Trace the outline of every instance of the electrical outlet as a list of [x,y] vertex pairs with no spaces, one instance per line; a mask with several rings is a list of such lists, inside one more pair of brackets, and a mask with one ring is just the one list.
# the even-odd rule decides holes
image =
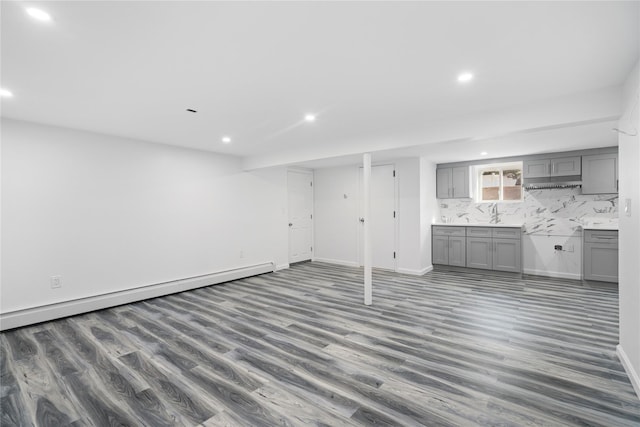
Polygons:
[[61,276],[51,276],[50,279],[50,284],[52,289],[56,289],[61,287],[62,285],[62,280]]

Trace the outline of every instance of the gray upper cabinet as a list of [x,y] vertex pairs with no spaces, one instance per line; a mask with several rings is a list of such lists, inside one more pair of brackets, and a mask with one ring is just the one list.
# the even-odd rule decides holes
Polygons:
[[542,160],[525,160],[523,166],[523,178],[533,178],[546,177],[550,176],[550,159],[544,159]]
[[469,167],[456,167],[452,169],[452,193],[454,198],[470,198],[469,185]]
[[575,156],[573,157],[567,157],[557,158],[551,159],[551,176],[573,176],[581,174],[581,156]]
[[535,160],[525,160],[523,167],[523,178],[538,178],[556,176],[575,176],[581,174],[581,156],[573,156],[571,157],[566,157]]
[[437,197],[439,199],[451,198],[452,177],[452,168],[444,168],[442,169],[436,169]]
[[441,199],[452,198],[470,198],[469,183],[469,167],[448,167],[446,168],[439,168],[436,172],[437,198]]
[[617,153],[608,154],[590,155],[582,157],[582,194],[611,194],[618,193],[618,157]]

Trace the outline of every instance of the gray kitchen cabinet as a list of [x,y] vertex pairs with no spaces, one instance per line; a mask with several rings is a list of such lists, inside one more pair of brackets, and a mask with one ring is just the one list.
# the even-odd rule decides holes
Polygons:
[[575,156],[571,157],[551,158],[551,172],[550,176],[575,176],[581,174],[581,156]]
[[470,198],[469,179],[469,167],[448,167],[446,168],[439,168],[436,172],[436,195],[438,199],[455,198]]
[[496,270],[514,272],[520,272],[522,264],[521,259],[521,228],[517,227],[463,226],[451,226],[433,225],[432,230],[432,263],[490,270]]
[[439,199],[451,198],[452,177],[452,168],[445,168],[441,169],[436,169],[436,182],[437,192],[436,197]]
[[492,234],[491,234],[493,238],[512,239],[521,239],[521,232],[522,232],[521,228],[511,227],[495,227],[491,228]]
[[535,178],[546,177],[550,176],[550,159],[543,159],[541,160],[525,160],[523,163],[523,178]]
[[581,167],[582,165],[580,156],[573,156],[571,157],[565,157],[534,160],[525,160],[523,163],[523,178],[537,178],[559,176],[575,176],[581,174]]
[[454,198],[470,198],[469,183],[469,167],[456,167],[452,169],[452,193]]
[[460,266],[464,267],[466,263],[466,247],[465,227],[451,227],[433,226],[432,231],[432,263],[445,265]]
[[613,194],[618,193],[618,153],[612,153],[610,154],[603,154],[584,156],[582,158],[582,194]]
[[502,271],[521,272],[521,229],[513,227],[469,227],[467,230],[467,267],[473,268],[497,270]]
[[432,263],[436,264],[449,265],[449,236],[438,236],[434,235],[432,238]]
[[493,252],[492,247],[493,241],[491,238],[477,237],[467,237],[466,248],[467,253],[466,255],[467,261],[466,266],[471,268],[486,269],[493,269]]
[[466,237],[457,237],[453,236],[449,238],[449,265],[465,267],[466,265]]
[[583,278],[586,280],[593,280],[609,282],[618,282],[618,232],[614,230],[585,230],[583,238],[584,239],[583,252]]
[[493,260],[493,269],[495,270],[513,272],[521,272],[521,244],[520,240],[504,238],[493,238],[494,251]]

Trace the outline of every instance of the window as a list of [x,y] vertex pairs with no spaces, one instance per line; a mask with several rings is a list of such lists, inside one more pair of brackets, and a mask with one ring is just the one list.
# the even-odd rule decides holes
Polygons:
[[523,196],[522,185],[522,162],[517,163],[501,164],[478,166],[476,175],[478,188],[477,197],[477,202],[508,201],[522,201]]

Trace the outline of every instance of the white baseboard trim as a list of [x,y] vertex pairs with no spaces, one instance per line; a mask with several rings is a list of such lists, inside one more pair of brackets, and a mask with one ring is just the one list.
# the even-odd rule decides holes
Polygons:
[[0,331],[79,314],[138,301],[193,289],[243,278],[274,271],[274,263],[263,263],[250,266],[227,270],[205,275],[167,282],[149,285],[127,290],[114,292],[62,302],[8,312],[0,313]]
[[341,265],[353,267],[359,267],[358,262],[340,260],[325,258],[318,257],[314,257],[312,261],[322,262]]
[[425,268],[419,270],[413,269],[398,268],[397,271],[399,273],[413,275],[423,275],[433,270],[433,266],[432,265]]
[[569,273],[550,271],[545,270],[529,269],[524,268],[523,271],[524,274],[543,276],[549,277],[569,279],[577,280],[581,280],[581,274],[577,273]]
[[290,266],[290,264],[288,263],[284,264],[282,264],[276,265],[274,271],[280,271],[278,270],[288,269]]
[[616,352],[625,370],[636,393],[636,395],[640,400],[640,376],[638,372],[634,368],[624,350],[622,346],[619,343],[616,347]]

